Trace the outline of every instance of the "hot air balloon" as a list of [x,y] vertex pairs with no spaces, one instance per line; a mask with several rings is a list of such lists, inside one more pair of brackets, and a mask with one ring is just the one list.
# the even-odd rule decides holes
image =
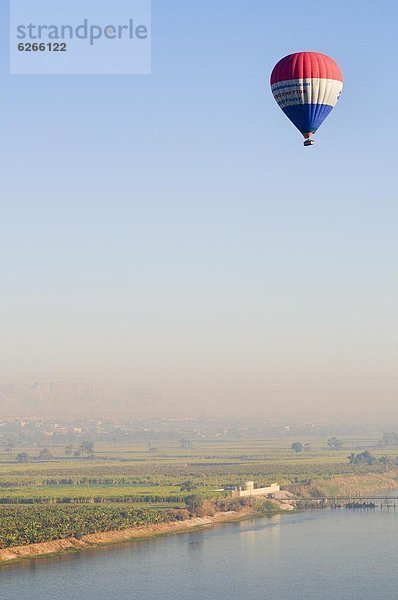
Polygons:
[[310,146],[316,142],[310,138],[317,130],[336,105],[343,88],[343,78],[340,68],[333,59],[323,54],[315,52],[298,52],[287,56],[280,60],[273,69],[271,76],[271,87],[274,98],[282,110],[302,134],[305,139],[304,146]]

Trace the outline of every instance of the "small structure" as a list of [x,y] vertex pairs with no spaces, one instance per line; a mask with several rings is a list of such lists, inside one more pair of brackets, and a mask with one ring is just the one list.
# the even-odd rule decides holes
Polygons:
[[255,488],[255,484],[252,480],[245,483],[244,490],[240,486],[234,493],[233,491],[233,496],[238,497],[263,496],[267,496],[276,493],[280,491],[280,486],[276,483],[272,483],[270,486],[262,488]]

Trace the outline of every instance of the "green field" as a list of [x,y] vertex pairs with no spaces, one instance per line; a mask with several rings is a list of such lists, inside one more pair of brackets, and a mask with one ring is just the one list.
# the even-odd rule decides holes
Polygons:
[[[387,471],[386,465],[350,465],[347,458],[350,453],[369,448],[376,457],[387,456],[393,464],[398,456],[398,447],[378,448],[378,439],[369,437],[341,438],[344,443],[342,450],[330,450],[325,438],[311,438],[303,441],[307,446],[306,451],[299,453],[294,452],[291,447],[296,438],[283,438],[195,441],[191,450],[182,450],[178,441],[159,441],[154,452],[146,443],[125,445],[96,444],[94,457],[73,459],[65,456],[65,447],[60,445],[46,446],[54,458],[41,463],[37,459],[40,448],[14,448],[12,457],[4,451],[0,452],[0,503],[101,503],[117,502],[180,505],[187,493],[184,482],[188,482],[195,492],[208,496],[227,485],[238,485],[253,478],[258,486],[276,481],[283,485],[302,484],[315,478],[329,478],[336,475]],[[25,451],[31,458],[29,462],[22,464],[15,463],[15,454]]]
[[87,534],[117,530],[145,525],[154,525],[172,520],[171,514],[160,510],[137,509],[133,507],[107,506],[96,507],[88,506],[71,507],[51,506],[52,507],[31,507],[3,508],[0,514],[0,549],[16,546],[47,542],[54,540],[74,537],[79,538]]

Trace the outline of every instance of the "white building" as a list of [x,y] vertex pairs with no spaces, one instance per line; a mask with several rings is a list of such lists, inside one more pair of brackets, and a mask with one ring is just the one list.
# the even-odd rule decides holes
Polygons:
[[246,497],[264,495],[262,496],[267,496],[271,494],[276,493],[280,491],[280,486],[276,483],[272,483],[270,486],[262,488],[255,488],[255,485],[253,481],[247,481],[245,485],[244,489],[240,488],[235,492],[233,492],[233,495],[239,497]]

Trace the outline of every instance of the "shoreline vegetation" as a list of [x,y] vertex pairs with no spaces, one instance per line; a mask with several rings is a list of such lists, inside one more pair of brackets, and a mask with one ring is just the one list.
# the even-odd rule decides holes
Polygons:
[[366,475],[337,475],[331,478],[317,478],[304,485],[298,485],[288,486],[288,488],[295,496],[303,499],[318,498],[334,496],[356,496],[379,493],[388,490],[398,489],[398,471],[394,470],[383,474],[375,473],[370,473]]
[[[218,523],[226,523],[256,517],[266,516],[265,514],[253,510],[219,513],[213,516],[201,517],[193,517],[185,521],[177,521],[145,526],[136,527],[119,530],[86,535],[79,540],[75,538],[71,538],[38,544],[16,547],[0,550],[0,565],[31,558],[38,558],[66,552],[83,550],[118,543],[138,541],[168,535],[187,532],[210,527]],[[268,514],[277,514],[277,511]]]
[[238,510],[232,510],[215,512],[216,508],[210,502],[204,511],[208,510],[211,514],[200,516],[190,515],[182,520],[173,520],[144,525],[139,525],[116,530],[98,532],[75,537],[71,537],[44,542],[4,548],[0,550],[0,566],[6,564],[17,562],[28,559],[45,557],[50,555],[84,550],[92,548],[120,543],[138,541],[168,535],[187,532],[211,527],[219,523],[225,523],[244,520],[250,518],[269,517],[289,511],[294,511],[294,506],[287,502],[273,501],[256,498],[255,502],[246,502],[241,505]]
[[[227,501],[223,499],[217,506],[217,501],[212,500],[206,501],[199,507],[192,507],[190,513],[186,510],[172,510],[160,519],[156,515],[156,510],[151,524],[138,524],[134,526],[73,536],[36,543],[9,547],[0,549],[0,566],[28,559],[37,558],[68,552],[74,552],[107,545],[148,539],[160,536],[183,533],[213,526],[218,523],[225,523],[263,516],[267,517],[295,510],[294,498],[301,499],[335,495],[377,493],[398,488],[398,474],[395,470],[384,474],[372,474],[352,476],[342,475],[326,479],[317,479],[303,486],[291,486],[290,489],[295,493],[282,493],[280,497],[272,500],[260,497]],[[96,508],[104,511],[104,506]],[[23,510],[27,507],[19,508]]]

